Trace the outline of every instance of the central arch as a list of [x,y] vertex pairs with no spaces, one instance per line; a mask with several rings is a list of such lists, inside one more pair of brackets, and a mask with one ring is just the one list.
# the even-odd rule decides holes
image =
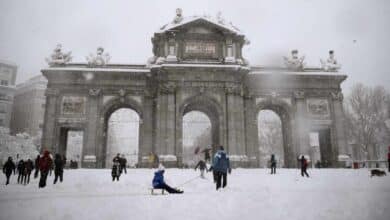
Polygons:
[[282,133],[284,157],[284,166],[288,168],[294,167],[296,163],[294,154],[292,133],[292,111],[290,106],[286,103],[280,100],[269,99],[264,101],[257,104],[256,113],[256,127],[259,123],[258,120],[258,116],[262,110],[269,110],[275,113],[279,116],[282,126]]
[[222,109],[216,100],[210,97],[206,96],[202,96],[198,95],[187,99],[180,105],[177,120],[176,147],[175,151],[179,166],[182,166],[183,160],[183,139],[182,141],[183,133],[183,119],[184,115],[192,111],[196,111],[204,113],[209,119],[211,123],[211,142],[213,152],[218,145],[224,144],[223,139],[223,114]]
[[102,109],[101,113],[101,117],[103,121],[101,141],[102,145],[100,154],[101,156],[101,167],[106,167],[106,163],[108,143],[107,142],[108,136],[109,120],[111,115],[115,112],[120,109],[130,109],[137,113],[139,118],[138,139],[138,163],[142,161],[140,159],[141,155],[140,153],[142,146],[142,138],[143,134],[142,127],[143,118],[142,116],[141,105],[136,101],[132,99],[128,98],[124,98],[120,99],[114,99],[108,102]]

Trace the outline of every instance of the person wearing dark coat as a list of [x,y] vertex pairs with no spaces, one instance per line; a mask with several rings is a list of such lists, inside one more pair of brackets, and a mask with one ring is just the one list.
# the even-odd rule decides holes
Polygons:
[[164,176],[165,168],[160,164],[158,169],[159,170],[155,172],[154,177],[152,181],[153,188],[156,189],[163,189],[167,191],[169,193],[179,193],[179,194],[184,192],[184,191],[177,189],[173,188],[167,184],[166,184],[164,180]]
[[56,184],[57,180],[58,182],[58,177],[61,183],[63,180],[63,176],[65,161],[62,159],[64,158],[59,155],[61,154],[55,154],[54,165],[55,165],[54,172],[55,176],[53,184]]
[[13,161],[12,162],[12,157],[8,157],[8,159],[4,165],[3,166],[3,172],[6,176],[6,185],[8,185],[10,181],[10,177],[12,173],[12,171],[13,171],[15,175],[15,171],[16,167]]
[[17,168],[18,174],[17,183],[20,183],[21,184],[23,180],[23,174],[25,166],[23,159],[22,161],[21,159],[18,163]]
[[35,180],[38,176],[39,172],[39,165],[40,155],[38,154],[35,160],[35,164],[34,168],[35,166],[34,178]]
[[271,161],[270,159],[271,165],[271,174],[276,174],[276,161],[275,156],[273,153],[271,156]]
[[212,168],[216,173],[216,190],[217,190],[222,187],[226,187],[227,183],[227,172],[231,173],[230,162],[229,158],[227,154],[224,150],[223,146],[220,146],[213,159],[213,168]]
[[51,159],[49,151],[45,150],[43,156],[40,158],[39,163],[40,174],[39,188],[42,188],[46,186],[46,182],[49,171],[53,165],[52,166],[53,162],[52,159]]
[[305,174],[308,178],[309,176],[307,172],[308,162],[306,158],[302,155],[303,156],[299,159],[298,157],[298,161],[300,162],[301,170],[301,174],[303,178]]
[[207,166],[205,162],[206,161],[200,160],[196,166],[195,167],[195,171],[199,166],[199,169],[201,173],[201,175],[200,173],[201,178],[206,178],[204,177],[204,173],[205,169],[207,172]]
[[115,178],[118,182],[119,180],[119,178],[121,174],[121,166],[119,161],[118,160],[114,160],[111,173],[112,177],[112,181],[115,181]]
[[25,162],[24,170],[23,174],[22,181],[24,184],[24,185],[29,184],[30,178],[31,173],[34,168],[34,166],[33,162],[29,159]]
[[127,160],[123,154],[122,157],[120,159],[120,163],[121,173],[124,171],[125,174],[127,174],[126,165],[127,167]]

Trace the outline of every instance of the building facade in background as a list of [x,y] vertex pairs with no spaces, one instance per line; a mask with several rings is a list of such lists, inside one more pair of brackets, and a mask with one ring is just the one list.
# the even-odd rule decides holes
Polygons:
[[13,100],[15,89],[15,83],[17,71],[17,65],[13,63],[6,61],[4,61],[0,60],[0,127],[5,127],[9,128],[11,119],[12,111]]
[[14,97],[13,111],[11,123],[11,133],[14,134],[25,132],[33,136],[38,135],[42,131],[43,121],[45,106],[45,90],[47,86],[47,80],[41,75],[39,75],[34,77],[23,83],[17,85]]

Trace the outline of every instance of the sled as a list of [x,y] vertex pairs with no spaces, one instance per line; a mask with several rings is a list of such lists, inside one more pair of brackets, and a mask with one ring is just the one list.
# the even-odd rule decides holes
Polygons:
[[163,189],[150,188],[151,194],[152,195],[165,195],[165,190]]

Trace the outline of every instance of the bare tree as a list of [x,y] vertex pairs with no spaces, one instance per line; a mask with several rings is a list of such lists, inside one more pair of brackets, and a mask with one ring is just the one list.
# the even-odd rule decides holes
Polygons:
[[383,146],[384,142],[388,141],[385,134],[387,130],[385,122],[388,117],[388,109],[389,95],[383,87],[379,86],[373,87],[373,88],[365,86],[362,84],[357,84],[353,86],[350,96],[347,98],[346,107],[346,114],[349,140],[359,146],[361,151],[363,152],[366,159],[377,159],[380,157],[379,152],[379,147]]

